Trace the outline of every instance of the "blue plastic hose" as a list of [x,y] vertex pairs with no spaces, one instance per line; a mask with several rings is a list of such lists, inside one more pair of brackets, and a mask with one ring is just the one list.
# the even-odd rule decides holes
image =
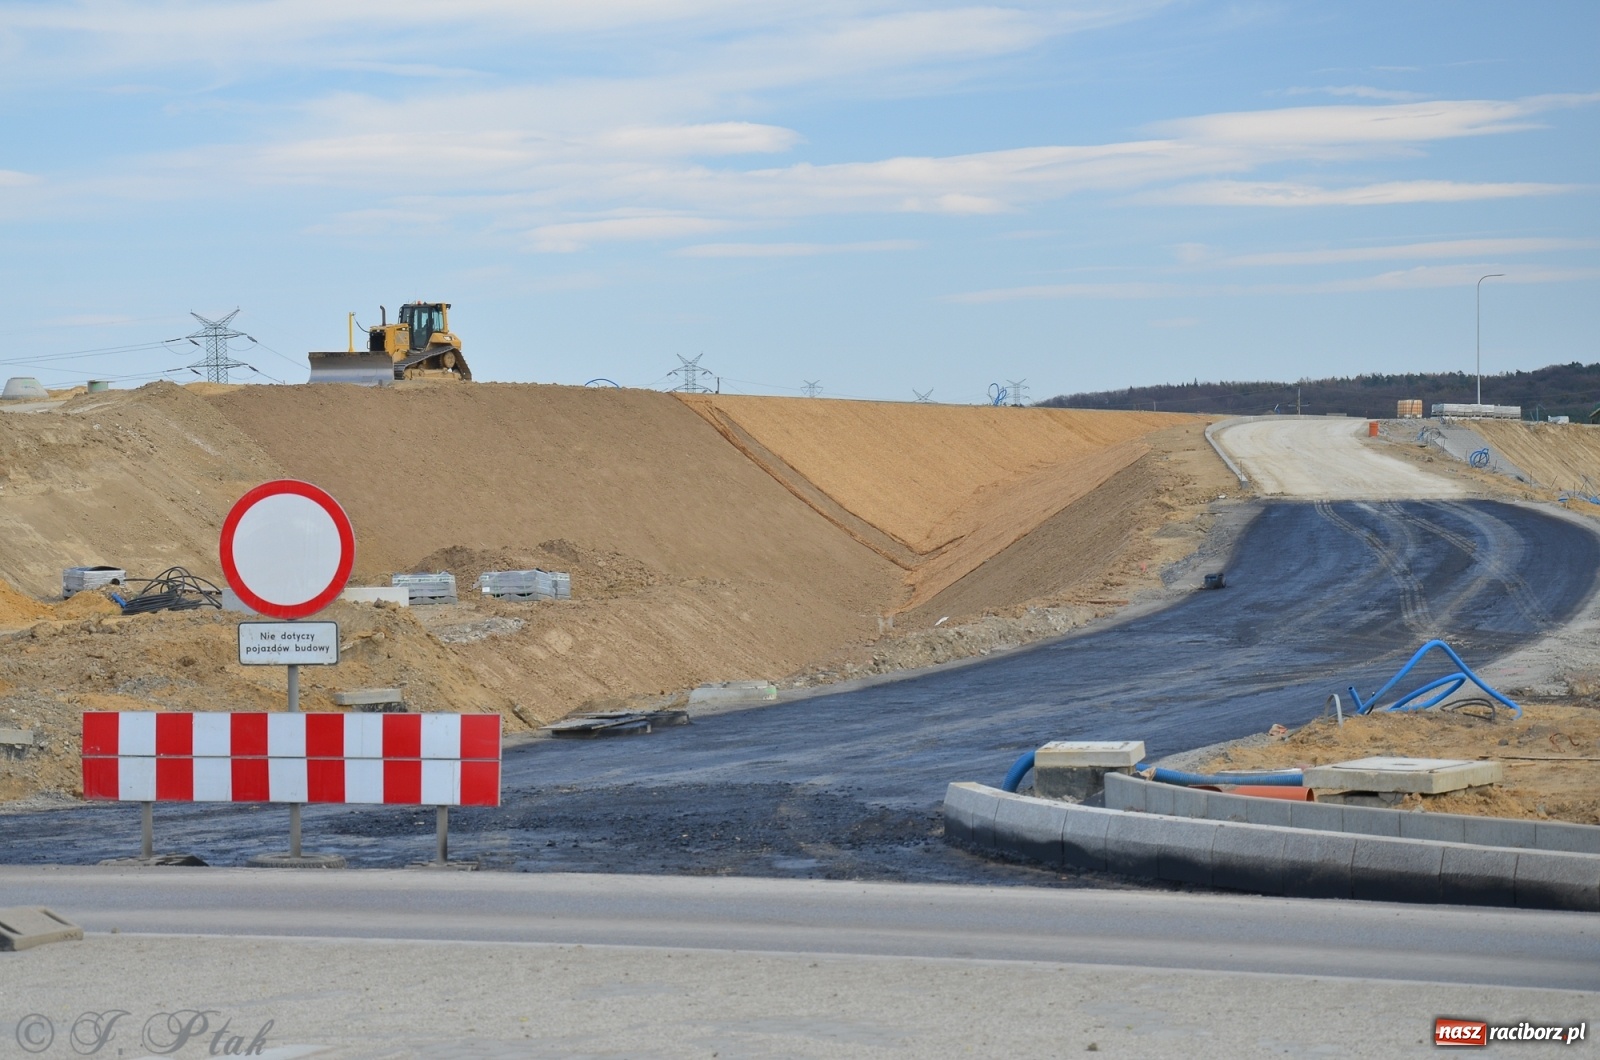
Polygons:
[[[1233,773],[1201,774],[1156,767],[1151,774],[1151,779],[1165,783],[1186,786],[1209,785],[1242,785],[1301,786],[1303,782],[1303,772],[1297,769],[1256,773]],[[1137,768],[1141,772],[1149,767],[1142,764]]]
[[1026,774],[1034,768],[1036,751],[1030,750],[1015,761],[1002,782],[1001,790],[1013,793],[1017,792],[1020,785]]
[[[1365,715],[1376,709],[1387,711],[1407,711],[1428,709],[1441,703],[1469,680],[1489,696],[1511,710],[1514,717],[1521,717],[1521,707],[1490,686],[1474,673],[1453,649],[1443,641],[1435,639],[1425,643],[1397,673],[1368,699],[1362,700],[1353,685],[1348,689],[1356,705],[1356,713]],[[1435,649],[1441,650],[1460,668],[1458,672],[1429,682],[1400,698],[1386,707],[1378,708],[1376,703],[1406,676],[1428,652]],[[1412,702],[1429,692],[1447,685],[1447,690],[1418,705]]]

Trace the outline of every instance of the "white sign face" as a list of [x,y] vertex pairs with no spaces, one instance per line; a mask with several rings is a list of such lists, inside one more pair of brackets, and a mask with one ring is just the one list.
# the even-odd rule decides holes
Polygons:
[[329,513],[314,500],[300,495],[285,493],[260,499],[239,519],[233,540],[233,557],[239,576],[256,595],[272,604],[293,605],[314,598],[324,591],[333,579],[341,560],[340,531]]
[[333,622],[246,622],[239,625],[239,662],[244,665],[332,665],[338,662],[339,637],[337,624]]
[[286,479],[265,483],[245,493],[224,518],[219,544],[219,557],[227,582],[245,605],[262,614],[288,621],[308,617],[332,602],[347,582],[355,557],[354,533],[346,513],[330,495],[310,483]]

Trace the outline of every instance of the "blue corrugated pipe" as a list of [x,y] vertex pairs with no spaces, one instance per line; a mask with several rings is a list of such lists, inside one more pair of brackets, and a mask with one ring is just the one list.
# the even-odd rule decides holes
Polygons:
[[[1443,641],[1435,639],[1426,642],[1396,674],[1367,700],[1363,701],[1352,685],[1349,690],[1356,704],[1356,714],[1367,714],[1376,709],[1387,711],[1403,711],[1424,710],[1440,704],[1469,680],[1495,700],[1509,708],[1515,717],[1520,717],[1521,710],[1519,706],[1479,678],[1451,647]],[[1384,708],[1376,708],[1377,701],[1412,670],[1425,654],[1434,649],[1441,650],[1460,668],[1458,672],[1429,682]],[[1446,690],[1422,703],[1412,703],[1429,692],[1447,685]]]
[[1026,774],[1034,768],[1036,751],[1030,750],[1015,761],[1002,782],[1001,790],[1015,794]]
[[[1300,786],[1303,782],[1303,772],[1297,769],[1256,773],[1231,773],[1201,774],[1156,767],[1151,774],[1151,779],[1160,782],[1185,786],[1210,785],[1239,785]],[[1150,767],[1142,763],[1137,769],[1142,771]]]
[[[1297,786],[1303,782],[1301,770],[1288,770],[1254,773],[1197,774],[1157,767],[1152,774],[1152,779],[1161,782],[1186,786],[1216,784],[1251,784]],[[1001,790],[1013,793],[1017,791],[1026,775],[1034,768],[1036,752],[1030,750],[1016,760],[1002,781]],[[1142,763],[1135,768],[1141,772],[1151,767]]]

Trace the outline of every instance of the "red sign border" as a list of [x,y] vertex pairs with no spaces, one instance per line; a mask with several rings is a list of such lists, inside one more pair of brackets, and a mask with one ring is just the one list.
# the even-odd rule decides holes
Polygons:
[[[355,550],[353,528],[344,510],[330,494],[313,484],[293,479],[279,479],[262,484],[245,493],[231,508],[223,523],[219,545],[220,562],[227,582],[243,603],[262,614],[280,619],[291,620],[308,616],[322,610],[338,596],[347,583],[354,564]],[[322,507],[335,524],[340,538],[340,562],[328,587],[312,599],[296,604],[280,604],[265,600],[251,591],[240,576],[233,555],[233,541],[238,525],[253,506],[266,498],[281,495],[296,495],[307,498]]]

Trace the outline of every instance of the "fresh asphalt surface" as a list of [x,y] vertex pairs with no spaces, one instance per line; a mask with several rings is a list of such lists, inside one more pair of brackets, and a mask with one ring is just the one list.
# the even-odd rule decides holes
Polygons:
[[[1493,501],[1281,502],[1236,510],[1241,529],[1202,569],[1227,568],[1226,590],[1181,594],[1172,605],[1104,628],[974,663],[835,694],[711,716],[643,737],[594,741],[537,741],[507,750],[502,808],[452,812],[452,853],[489,869],[1068,885],[1085,882],[1027,866],[994,864],[943,844],[938,806],[950,780],[998,781],[1018,754],[1051,739],[1143,739],[1152,758],[1307,720],[1352,683],[1368,696],[1426,639],[1441,636],[1480,669],[1562,624],[1588,602],[1600,564],[1600,542],[1588,528],[1535,509]],[[83,865],[138,852],[138,807],[106,804],[4,815],[0,863]],[[156,809],[157,850],[193,852],[213,865],[239,865],[252,854],[286,848],[287,816],[282,807],[163,805]],[[339,851],[356,867],[397,867],[432,856],[432,810],[309,808],[305,812],[306,849]]]
[[364,873],[0,867],[0,892],[19,904],[44,904],[65,911],[90,932],[398,939],[855,955],[973,961],[1028,961],[1529,987],[1600,990],[1600,923],[1586,914],[1101,890],[866,883],[812,880],[385,871]]

